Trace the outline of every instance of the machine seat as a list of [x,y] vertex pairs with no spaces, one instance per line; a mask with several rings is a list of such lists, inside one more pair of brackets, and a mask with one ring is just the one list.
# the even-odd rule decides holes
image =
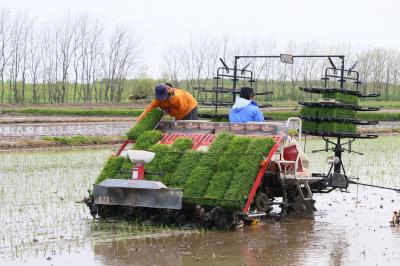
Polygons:
[[[281,171],[283,171],[287,174],[295,174],[295,175],[300,176],[310,176],[310,173],[308,169],[308,160],[307,156],[303,153],[297,143],[294,142],[284,147],[281,156],[281,160],[280,160],[276,162],[280,164]],[[297,165],[297,169],[296,169],[295,168],[296,163]],[[296,173],[294,173],[295,171],[296,170],[297,170]]]

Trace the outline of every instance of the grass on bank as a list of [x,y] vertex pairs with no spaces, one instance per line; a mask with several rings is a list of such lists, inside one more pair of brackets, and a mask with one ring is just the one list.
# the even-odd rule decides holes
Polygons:
[[72,146],[93,145],[109,144],[116,143],[120,143],[123,139],[122,137],[100,136],[88,136],[77,135],[73,136],[46,136],[41,138],[42,142],[43,141],[51,142],[66,146]]
[[21,108],[23,109],[15,108],[8,109],[3,109],[1,113],[12,114],[39,115],[50,116],[131,116],[139,116],[143,111],[143,109],[124,108],[120,109],[94,108],[96,109],[76,108]]

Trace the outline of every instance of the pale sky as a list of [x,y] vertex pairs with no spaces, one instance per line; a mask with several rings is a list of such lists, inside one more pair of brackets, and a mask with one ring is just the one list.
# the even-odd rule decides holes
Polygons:
[[13,9],[28,10],[42,20],[50,20],[59,18],[68,13],[73,14],[87,14],[107,23],[115,24],[124,23],[130,25],[143,36],[144,43],[143,56],[144,61],[148,66],[148,74],[156,76],[160,76],[165,50],[172,44],[179,43],[186,44],[191,37],[202,36],[215,37],[226,34],[240,40],[255,38],[270,39],[282,44],[292,40],[299,42],[307,42],[312,41],[325,45],[336,44],[346,42],[358,49],[373,47],[396,48],[400,47],[400,36],[399,32],[400,20],[400,0],[336,0],[332,1],[316,0],[198,0],[71,0],[0,0],[0,6]]

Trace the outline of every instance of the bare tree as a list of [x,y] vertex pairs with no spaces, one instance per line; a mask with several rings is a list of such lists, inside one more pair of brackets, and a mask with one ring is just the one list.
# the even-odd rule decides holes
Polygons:
[[3,8],[1,9],[0,10],[0,67],[1,89],[1,103],[4,103],[5,85],[5,73],[6,67],[10,58],[11,58],[12,54],[9,48],[8,44],[11,38],[10,25],[9,21],[10,17],[9,18],[10,11],[7,9]]
[[[33,31],[31,31],[30,36],[30,43],[29,58],[30,68],[29,66],[32,85],[32,102],[35,103],[39,103],[38,82],[40,67],[39,67],[43,62],[43,60],[42,60],[44,56],[43,49],[40,50],[41,45],[43,40],[36,37],[38,35]],[[38,34],[40,37],[41,35],[42,34]]]
[[175,86],[179,86],[179,79],[180,75],[181,67],[180,61],[181,47],[176,45],[177,46],[169,46],[168,50],[164,56],[164,61],[166,66],[168,70],[169,79],[172,81]]
[[60,48],[59,50],[60,52],[61,88],[61,93],[60,97],[61,103],[66,103],[68,100],[68,91],[69,69],[71,62],[73,54],[73,38],[75,31],[75,26],[71,17],[67,14],[62,20],[58,30],[59,34],[59,40],[58,40]]
[[138,55],[140,38],[134,34],[134,32],[130,30],[125,25],[120,25],[114,29],[110,36],[110,43],[108,51],[107,61],[105,65],[107,74],[105,92],[104,98],[112,102],[120,102],[122,99],[122,95],[124,88],[126,78],[133,70],[138,60]]

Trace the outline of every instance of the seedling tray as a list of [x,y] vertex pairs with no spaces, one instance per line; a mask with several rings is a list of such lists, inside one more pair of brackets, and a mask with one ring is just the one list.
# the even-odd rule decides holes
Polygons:
[[339,102],[333,101],[328,101],[310,102],[300,101],[299,104],[304,106],[311,107],[338,107],[352,110],[359,111],[379,111],[379,108],[371,107],[362,107],[357,105],[351,104],[344,104]]
[[306,92],[315,93],[319,94],[328,92],[335,93],[337,92],[349,95],[353,95],[359,97],[379,97],[380,95],[379,93],[363,94],[361,92],[353,90],[346,89],[332,88],[325,88],[307,87],[300,87],[300,90]]
[[304,130],[301,132],[308,135],[316,136],[327,137],[350,138],[365,139],[371,139],[379,137],[376,135],[363,135],[358,133],[354,133],[336,132],[316,132]]
[[375,125],[379,123],[376,121],[362,121],[358,119],[346,118],[340,118],[324,117],[320,117],[302,116],[298,116],[302,119],[310,121],[314,121],[319,122],[323,121],[328,122],[336,122],[351,123],[359,125]]

